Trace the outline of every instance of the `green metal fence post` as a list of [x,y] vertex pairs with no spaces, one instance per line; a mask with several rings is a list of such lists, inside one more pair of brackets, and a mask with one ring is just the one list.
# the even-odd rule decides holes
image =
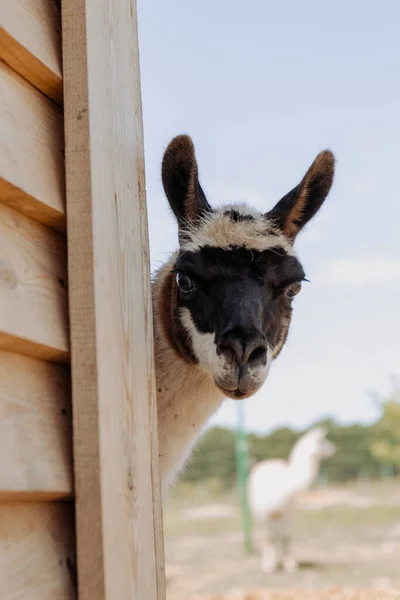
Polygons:
[[251,533],[251,519],[247,495],[247,484],[249,467],[248,454],[248,442],[245,427],[244,404],[243,400],[237,403],[237,418],[236,441],[236,454],[237,476],[238,485],[240,497],[242,524],[244,536],[244,543],[245,551],[249,553],[253,552],[253,547]]

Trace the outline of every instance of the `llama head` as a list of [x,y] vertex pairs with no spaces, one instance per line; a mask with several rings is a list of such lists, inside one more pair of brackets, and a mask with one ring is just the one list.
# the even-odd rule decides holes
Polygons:
[[300,183],[280,200],[272,210],[263,214],[243,204],[211,208],[199,182],[194,146],[190,137],[181,135],[171,141],[165,152],[162,165],[162,179],[165,192],[178,223],[180,248],[171,271],[164,281],[162,299],[164,328],[170,343],[183,358],[197,364],[213,376],[215,383],[226,396],[236,399],[250,396],[260,388],[267,376],[271,360],[278,356],[286,340],[292,312],[292,299],[300,290],[305,273],[293,250],[293,244],[297,234],[320,208],[331,187],[334,171],[334,157],[328,150],[319,154]]
[[291,461],[297,460],[306,461],[310,460],[319,464],[321,462],[331,457],[336,451],[336,447],[332,442],[327,439],[327,428],[320,426],[316,426],[307,431],[296,443],[291,454]]

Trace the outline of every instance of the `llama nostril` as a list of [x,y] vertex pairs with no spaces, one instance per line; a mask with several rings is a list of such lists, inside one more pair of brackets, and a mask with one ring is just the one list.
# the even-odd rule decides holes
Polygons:
[[260,364],[266,362],[267,354],[267,350],[266,346],[261,346],[261,345],[257,347],[256,347],[250,354],[247,360],[247,361],[250,365],[256,363]]
[[232,362],[236,359],[238,358],[236,349],[234,347],[227,343],[221,343],[217,345],[217,353],[220,357],[220,355],[224,355],[226,359],[230,362]]

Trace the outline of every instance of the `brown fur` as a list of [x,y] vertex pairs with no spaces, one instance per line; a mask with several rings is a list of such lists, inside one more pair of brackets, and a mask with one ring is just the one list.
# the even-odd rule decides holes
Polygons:
[[167,183],[171,181],[185,189],[185,197],[184,201],[185,213],[185,218],[188,223],[193,222],[198,218],[199,214],[198,210],[199,206],[198,199],[199,192],[198,175],[198,167],[195,155],[195,150],[194,145],[190,137],[186,135],[181,135],[174,138],[169,145],[164,155],[162,166],[162,177],[165,190],[169,189]]
[[[333,154],[329,151],[322,151],[316,158],[299,185],[296,200],[291,210],[287,215],[283,224],[283,231],[290,239],[294,239],[301,228],[306,207],[309,202],[310,196],[317,190],[318,196],[324,199],[330,190],[333,181],[334,173],[334,159]],[[320,208],[320,203],[314,207],[313,214]],[[318,190],[313,189],[317,186]]]
[[172,296],[171,289],[172,266],[173,262],[169,261],[159,272],[153,284],[154,349],[155,355],[158,413],[158,429],[161,479],[164,494],[183,465],[197,436],[211,415],[218,409],[223,400],[223,395],[216,387],[211,377],[200,369],[181,352],[182,347],[173,342],[177,331],[182,343],[183,336],[177,327],[174,315],[174,301],[169,311],[168,303]]
[[186,332],[178,315],[177,296],[177,288],[174,271],[171,268],[175,257],[173,258],[163,270],[159,288],[159,293],[157,299],[157,313],[159,317],[159,323],[163,330],[166,340],[170,347],[174,349],[178,357],[189,363],[197,363],[196,359],[193,353],[191,342]]
[[297,201],[294,205],[292,209],[286,218],[283,227],[283,232],[290,238],[294,238],[297,234],[299,230],[299,226],[298,223],[301,223],[304,211],[304,208],[307,201],[308,193],[308,185],[305,183],[303,188],[302,188]]

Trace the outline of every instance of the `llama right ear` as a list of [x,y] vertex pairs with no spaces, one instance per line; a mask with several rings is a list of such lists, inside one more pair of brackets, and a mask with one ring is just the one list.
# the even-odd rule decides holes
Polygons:
[[186,223],[191,223],[195,221],[203,214],[212,210],[199,183],[198,176],[198,169],[193,142],[189,136],[185,135],[179,135],[170,142],[164,154],[162,165],[162,179],[164,190],[177,220],[179,225],[184,227]]
[[300,183],[281,199],[272,210],[265,215],[267,219],[273,220],[282,230],[285,235],[293,241],[298,233],[311,218],[317,213],[327,196],[333,183],[335,159],[331,151],[325,150],[318,155],[310,167]]

